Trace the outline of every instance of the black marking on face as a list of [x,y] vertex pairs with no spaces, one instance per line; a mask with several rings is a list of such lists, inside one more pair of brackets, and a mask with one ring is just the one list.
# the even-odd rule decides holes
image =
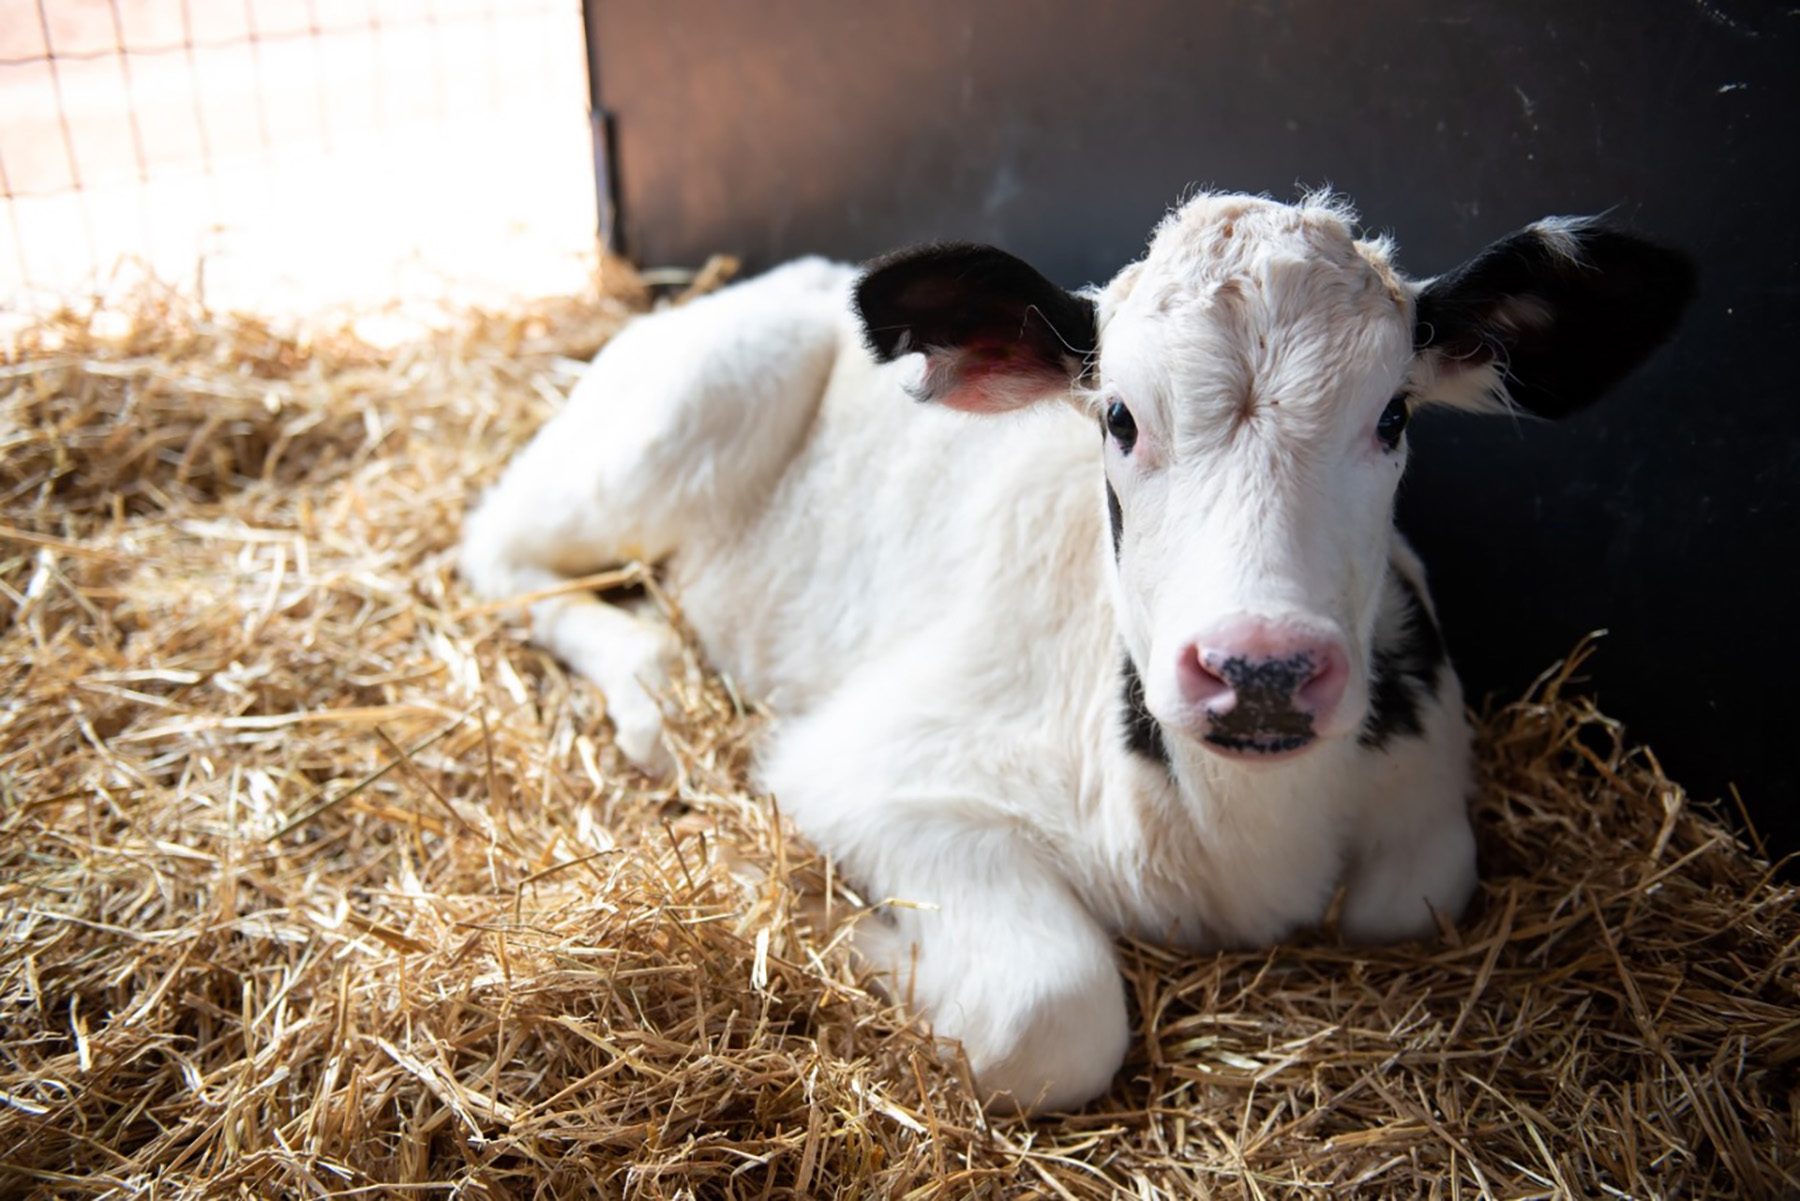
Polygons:
[[1120,502],[1110,480],[1105,480],[1105,487],[1113,550],[1116,562],[1120,558],[1122,541],[1122,512]]
[[1365,748],[1382,749],[1397,737],[1417,737],[1423,733],[1423,708],[1435,698],[1446,655],[1443,639],[1416,586],[1405,574],[1390,566],[1390,574],[1398,595],[1399,610],[1396,621],[1380,623],[1371,659],[1369,712],[1358,739]]
[[1128,749],[1135,753],[1172,770],[1171,762],[1160,726],[1147,709],[1143,681],[1128,652],[1123,656],[1122,677],[1122,695],[1123,703],[1122,724]]
[[1319,671],[1311,655],[1302,653],[1285,658],[1253,661],[1234,656],[1206,666],[1232,687],[1237,702],[1224,714],[1212,715],[1205,741],[1228,750],[1269,754],[1295,750],[1314,740],[1313,716],[1294,707],[1295,696]]

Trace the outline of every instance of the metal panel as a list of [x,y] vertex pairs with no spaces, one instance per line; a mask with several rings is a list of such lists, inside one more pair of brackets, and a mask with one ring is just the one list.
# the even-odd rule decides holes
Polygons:
[[1800,147],[1800,18],[1779,6],[1725,1],[1575,4],[1554,0],[1090,4],[1074,0],[974,4],[937,0],[878,6],[814,0],[595,0],[594,43],[604,102],[617,124],[620,215],[627,250],[647,262],[692,262],[724,248],[760,267],[805,251],[859,258],[914,240],[968,237],[1004,245],[1068,284],[1103,279],[1140,252],[1151,224],[1183,191],[1199,184],[1293,196],[1300,185],[1331,184],[1355,198],[1370,226],[1397,234],[1404,266],[1418,275],[1447,269],[1494,237],[1545,214],[1604,211],[1686,248],[1701,262],[1704,289],[1678,341],[1598,408],[1560,426],[1443,417],[1421,421],[1402,516],[1427,558],[1455,656],[1475,694],[1515,691],[1589,629],[1611,629],[1590,674],[1600,701],[1704,795],[1736,782],[1777,843],[1800,847],[1796,758],[1784,744],[1800,663],[1794,596],[1800,589],[1800,406],[1784,356],[1800,343],[1795,147]]

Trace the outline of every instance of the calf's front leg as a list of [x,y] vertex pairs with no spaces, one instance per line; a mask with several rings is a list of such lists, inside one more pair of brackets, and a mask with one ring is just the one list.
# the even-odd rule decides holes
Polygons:
[[904,902],[867,917],[858,928],[856,948],[884,977],[886,987],[929,1019],[936,1035],[960,1041],[984,1101],[999,1110],[1060,1110],[1080,1105],[1107,1090],[1127,1051],[1129,1030],[1123,986],[1109,938],[1062,882],[1036,862],[1015,836],[998,831],[978,832],[954,824],[906,830],[906,847],[888,855],[883,880],[888,896]]
[[966,761],[942,738],[942,715],[896,708],[900,697],[942,697],[945,692],[906,674],[920,668],[917,650],[876,662],[817,711],[779,727],[759,771],[784,808],[872,902],[887,902],[859,921],[854,944],[894,998],[927,1017],[936,1035],[960,1041],[983,1097],[1002,1109],[1051,1110],[1078,1106],[1105,1091],[1122,1062],[1130,1039],[1124,988],[1109,935],[1076,895],[1020,814],[1025,807],[994,799],[1019,784],[1012,775]]

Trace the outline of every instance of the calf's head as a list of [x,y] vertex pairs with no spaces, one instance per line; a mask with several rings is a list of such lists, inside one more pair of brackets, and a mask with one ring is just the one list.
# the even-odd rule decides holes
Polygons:
[[1149,712],[1165,727],[1226,756],[1270,760],[1358,731],[1368,711],[1374,630],[1389,563],[1395,493],[1409,452],[1404,431],[1411,413],[1428,404],[1559,417],[1589,404],[1669,336],[1693,289],[1693,272],[1681,255],[1587,220],[1551,219],[1502,239],[1456,270],[1422,283],[1398,275],[1385,240],[1358,240],[1347,208],[1319,197],[1293,206],[1252,197],[1201,195],[1171,214],[1156,230],[1146,255],[1102,287],[1070,294],[1015,257],[990,247],[945,244],[905,251],[871,265],[855,299],[876,356],[925,355],[919,399],[977,413],[1002,413],[1054,397],[1086,411],[1099,427],[1119,626]]

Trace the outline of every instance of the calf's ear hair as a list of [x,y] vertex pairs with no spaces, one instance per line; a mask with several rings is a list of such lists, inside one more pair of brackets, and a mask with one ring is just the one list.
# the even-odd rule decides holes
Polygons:
[[855,302],[871,350],[884,363],[909,352],[924,352],[927,362],[919,398],[972,412],[996,412],[1017,408],[1066,389],[1087,372],[1098,342],[1094,303],[1059,287],[1020,259],[990,246],[947,243],[904,250],[871,263],[856,287]]
[[1589,405],[1668,340],[1695,290],[1695,269],[1684,254],[1583,218],[1549,218],[1498,240],[1467,263],[1426,283],[1417,296],[1415,342],[1418,358],[1411,390],[1422,400],[1475,408],[1508,407],[1555,419]]

